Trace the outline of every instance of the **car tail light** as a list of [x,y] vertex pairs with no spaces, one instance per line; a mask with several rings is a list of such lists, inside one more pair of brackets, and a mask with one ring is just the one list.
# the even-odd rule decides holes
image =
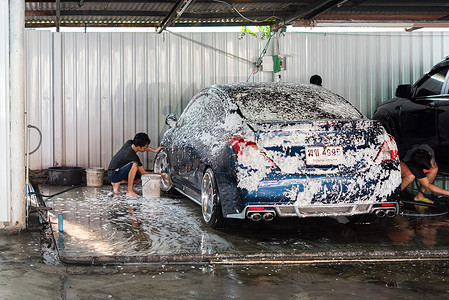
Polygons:
[[230,141],[233,149],[238,158],[238,162],[241,164],[254,167],[259,166],[276,166],[273,160],[262,150],[253,142],[244,138],[240,136],[232,136]]
[[383,162],[397,159],[398,157],[398,150],[394,137],[388,134],[385,139],[380,150],[379,151],[375,159],[374,160],[375,162],[379,162],[379,161]]
[[265,210],[265,207],[263,206],[249,206],[248,209],[248,211],[260,211]]

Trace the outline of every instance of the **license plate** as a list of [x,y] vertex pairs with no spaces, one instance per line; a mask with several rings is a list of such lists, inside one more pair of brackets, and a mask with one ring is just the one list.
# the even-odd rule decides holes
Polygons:
[[344,159],[343,152],[343,148],[340,146],[330,146],[326,147],[320,146],[315,146],[313,147],[306,147],[306,163],[309,165],[330,165],[342,163]]

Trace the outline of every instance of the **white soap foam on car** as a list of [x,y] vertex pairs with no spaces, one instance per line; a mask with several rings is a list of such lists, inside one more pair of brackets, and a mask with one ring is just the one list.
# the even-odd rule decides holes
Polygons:
[[[301,85],[302,92],[284,93],[284,89],[296,89],[298,84],[284,84],[268,88],[257,85],[233,84],[228,86],[225,92],[223,86],[206,89],[207,97],[197,98],[201,103],[187,110],[191,120],[202,122],[200,126],[191,126],[189,131],[182,137],[186,144],[195,139],[199,140],[202,146],[214,156],[218,154],[226,147],[231,147],[230,140],[234,134],[253,142],[286,174],[293,174],[299,170],[306,168],[305,162],[306,158],[304,152],[288,156],[279,151],[274,151],[267,148],[279,146],[285,151],[293,146],[302,145],[316,145],[325,142],[337,146],[346,143],[363,150],[347,150],[344,154],[344,161],[338,163],[340,167],[364,166],[363,173],[352,181],[345,182],[346,188],[350,192],[346,197],[347,201],[353,201],[352,196],[357,194],[358,187],[370,185],[369,196],[357,201],[368,202],[373,199],[387,197],[400,183],[400,170],[384,170],[380,163],[373,162],[386,138],[386,132],[377,130],[373,121],[369,121],[348,102],[339,96],[323,88],[307,85]],[[239,167],[236,174],[238,187],[253,192],[258,190],[261,181],[273,171],[265,156],[248,146],[239,155]],[[329,193],[338,193],[343,189],[337,181],[329,190],[323,189],[321,180],[305,180],[301,189],[297,184],[283,194],[286,198],[297,201],[296,205],[310,204],[311,199],[325,198]],[[340,131],[367,132],[376,129],[377,139],[374,143],[364,146],[369,138],[362,134],[329,136],[316,134],[324,132],[323,123],[342,122]],[[308,174],[334,175],[339,167],[325,169],[307,169]],[[300,99],[293,105],[281,105],[288,99]],[[274,135],[275,131],[286,131],[289,135],[287,140],[284,135]],[[204,120],[198,120],[199,116],[206,115],[211,117]],[[279,94],[281,98],[270,98],[270,94]],[[224,103],[215,99],[224,97]],[[275,125],[277,119],[282,122]],[[182,121],[184,112],[180,119]]]

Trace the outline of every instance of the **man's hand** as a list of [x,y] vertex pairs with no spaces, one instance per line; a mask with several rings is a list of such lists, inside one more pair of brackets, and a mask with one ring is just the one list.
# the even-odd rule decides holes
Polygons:
[[148,146],[145,150],[146,151],[148,151],[156,153],[160,151],[162,149],[166,147],[160,146],[156,149],[154,149]]
[[159,146],[155,151],[156,153],[160,151],[162,149],[166,147],[160,146]]

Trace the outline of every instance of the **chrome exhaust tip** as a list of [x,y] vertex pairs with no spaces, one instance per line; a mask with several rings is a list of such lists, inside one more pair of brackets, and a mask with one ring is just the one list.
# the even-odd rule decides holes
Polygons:
[[253,221],[260,221],[262,219],[262,215],[259,213],[253,213],[249,215],[249,219],[251,219]]
[[394,217],[396,215],[396,211],[394,210],[387,210],[386,212],[386,216],[390,217]]
[[274,214],[270,212],[266,213],[264,213],[263,216],[263,220],[266,221],[272,221],[274,218]]
[[385,210],[376,210],[375,215],[378,217],[384,217],[386,214]]

